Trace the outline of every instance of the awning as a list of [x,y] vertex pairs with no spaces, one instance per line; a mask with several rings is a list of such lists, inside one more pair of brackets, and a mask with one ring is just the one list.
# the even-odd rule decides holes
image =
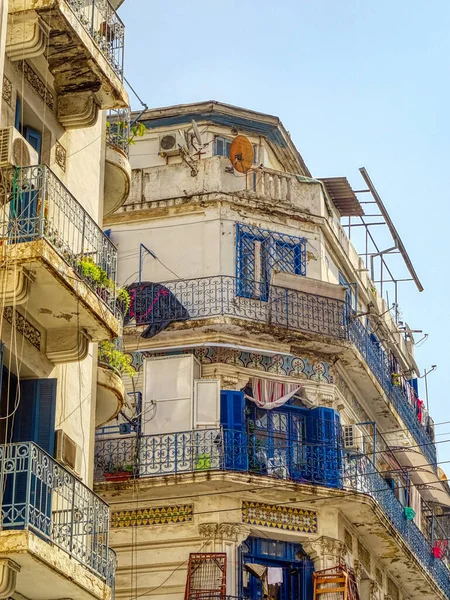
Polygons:
[[424,500],[431,502],[435,502],[446,506],[450,506],[450,496],[447,490],[444,482],[438,481],[439,477],[421,453],[413,449],[397,447],[393,449],[394,454],[402,467],[409,471],[409,477],[413,484],[417,486]]
[[321,178],[320,181],[322,181],[331,199],[339,211],[341,216],[360,216],[364,215],[364,211],[355,193],[351,187],[346,177],[336,177],[334,178]]

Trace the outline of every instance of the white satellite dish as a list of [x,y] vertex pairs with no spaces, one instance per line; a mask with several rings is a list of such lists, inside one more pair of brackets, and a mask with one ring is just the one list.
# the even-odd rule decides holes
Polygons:
[[192,118],[191,123],[194,134],[195,137],[199,145],[203,145],[202,139],[201,136],[197,123]]
[[183,130],[179,129],[178,132],[179,140],[178,142],[181,149],[187,153],[188,153],[188,147],[186,142],[185,133]]

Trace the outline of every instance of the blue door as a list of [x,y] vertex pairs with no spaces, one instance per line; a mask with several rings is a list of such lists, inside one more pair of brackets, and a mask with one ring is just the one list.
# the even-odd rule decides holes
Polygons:
[[279,585],[269,589],[269,596],[274,597],[278,600],[312,600],[312,574],[314,570],[314,564],[303,551],[301,545],[274,540],[258,538],[249,538],[242,545],[240,549],[240,595],[255,600],[264,600],[264,584],[262,579],[254,574],[246,565],[258,564],[264,567],[281,569],[282,581]]

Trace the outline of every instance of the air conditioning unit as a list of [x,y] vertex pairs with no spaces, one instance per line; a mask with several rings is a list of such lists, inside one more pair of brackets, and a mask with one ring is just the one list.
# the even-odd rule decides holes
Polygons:
[[39,160],[38,153],[13,126],[0,129],[0,168],[5,167],[21,167],[37,165]]
[[56,460],[63,465],[71,470],[78,475],[81,473],[81,461],[82,455],[80,446],[73,440],[62,430],[56,430]]
[[343,448],[346,450],[358,453],[364,453],[364,436],[363,432],[359,426],[355,425],[343,425],[342,430],[343,444]]
[[165,157],[172,156],[180,154],[181,148],[186,144],[181,138],[179,133],[174,131],[175,132],[168,133],[164,135],[159,137],[159,155]]

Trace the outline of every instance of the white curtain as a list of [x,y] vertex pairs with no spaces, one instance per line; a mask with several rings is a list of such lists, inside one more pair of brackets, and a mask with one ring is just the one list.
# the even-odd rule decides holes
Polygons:
[[251,381],[253,393],[253,397],[246,394],[246,398],[255,403],[258,407],[270,410],[282,406],[298,392],[303,387],[295,384],[277,382],[268,379],[252,378]]

